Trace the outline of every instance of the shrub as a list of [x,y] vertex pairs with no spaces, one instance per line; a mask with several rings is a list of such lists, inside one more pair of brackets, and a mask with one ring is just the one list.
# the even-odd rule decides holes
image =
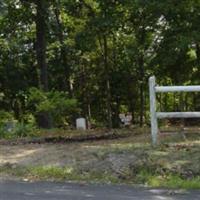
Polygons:
[[6,122],[14,120],[14,114],[12,112],[8,112],[3,110],[0,110],[0,125],[4,125]]
[[14,116],[12,112],[8,112],[3,110],[0,110],[0,137],[3,138],[1,137],[6,137],[6,135],[14,129],[14,124],[15,126],[16,120],[14,118]]
[[13,129],[9,131],[6,130],[5,127],[1,126],[0,129],[0,138],[9,139],[11,139],[23,137],[32,137],[37,135],[37,129],[36,127],[31,125],[32,124],[17,123]]
[[11,136],[15,138],[20,137],[30,137],[35,136],[37,131],[36,127],[31,124],[18,123],[13,131],[12,130]]
[[36,121],[34,115],[31,113],[25,113],[27,114],[23,114],[22,119],[21,119],[23,123],[28,124],[34,126],[36,126]]
[[36,88],[32,88],[29,90],[29,94],[28,103],[35,117],[40,114],[43,113],[49,113],[51,116],[56,127],[62,127],[67,126],[73,117],[75,113],[79,113],[78,104],[76,99],[70,99],[67,94],[68,93],[55,91],[48,92],[44,92]]
[[34,136],[36,132],[36,128],[33,120],[31,116],[32,115],[23,116],[27,118],[26,123],[20,122],[19,122],[14,118],[14,114],[12,112],[8,112],[1,110],[0,113],[0,138],[10,139],[11,138],[23,137],[30,136]]
[[4,127],[2,126],[0,126],[0,138],[5,138],[7,133]]

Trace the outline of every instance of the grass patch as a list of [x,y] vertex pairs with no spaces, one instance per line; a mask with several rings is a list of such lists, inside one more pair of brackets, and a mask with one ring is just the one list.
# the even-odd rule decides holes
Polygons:
[[68,167],[51,167],[42,166],[38,167],[21,167],[13,169],[9,168],[1,167],[0,170],[0,174],[7,175],[24,179],[38,181],[82,181],[86,182],[105,183],[120,183],[120,179],[107,173],[102,173],[98,171],[84,172],[78,171]]
[[139,182],[146,185],[150,187],[167,188],[178,189],[176,188],[189,189],[200,189],[200,176],[195,177],[190,179],[185,179],[177,175],[169,174],[162,175],[158,174],[153,174],[150,172],[143,170],[137,175],[137,183]]
[[175,188],[190,189],[200,189],[200,176],[195,177],[190,179],[184,179],[177,175],[171,175],[173,174],[165,175],[154,174],[146,170],[142,170],[134,177],[128,177],[122,179],[118,177],[105,172],[104,173],[97,171],[83,172],[72,169],[74,168],[62,167],[64,168],[58,167],[40,167],[35,167],[19,168],[13,169],[0,167],[0,174],[9,175],[20,178],[29,180],[40,181],[81,181],[93,183],[108,183],[117,184],[121,183],[128,184],[143,184],[149,187],[166,188],[177,189]]
[[28,173],[27,175],[30,177],[37,179],[51,179],[62,180],[66,179],[72,175],[73,173],[73,169],[71,168],[66,168],[68,167],[63,168],[55,167],[31,167],[27,169]]

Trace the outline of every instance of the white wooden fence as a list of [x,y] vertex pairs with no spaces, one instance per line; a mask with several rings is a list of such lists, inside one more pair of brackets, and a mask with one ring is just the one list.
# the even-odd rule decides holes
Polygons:
[[156,109],[156,93],[175,92],[200,92],[200,86],[157,86],[155,76],[153,76],[149,78],[149,82],[150,100],[150,108],[151,126],[152,144],[155,145],[157,144],[158,127],[158,123],[157,121],[158,119],[169,118],[200,118],[200,112],[157,112]]

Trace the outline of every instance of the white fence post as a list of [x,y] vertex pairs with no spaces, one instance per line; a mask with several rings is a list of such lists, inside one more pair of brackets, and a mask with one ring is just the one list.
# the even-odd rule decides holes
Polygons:
[[157,143],[158,128],[158,124],[157,120],[159,119],[168,118],[200,118],[200,112],[156,112],[156,93],[161,92],[159,93],[172,92],[200,92],[200,86],[196,85],[190,86],[156,86],[156,81],[155,76],[153,76],[149,78],[149,82],[150,102],[150,108],[151,126],[152,144],[155,146]]
[[156,113],[156,94],[155,89],[156,83],[155,76],[153,76],[149,78],[149,83],[150,99],[150,110],[151,126],[152,143],[155,146],[157,143],[158,125]]

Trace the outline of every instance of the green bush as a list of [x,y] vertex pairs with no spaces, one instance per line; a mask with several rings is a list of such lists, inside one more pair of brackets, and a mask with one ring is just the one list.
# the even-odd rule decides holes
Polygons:
[[14,114],[11,112],[9,112],[1,110],[0,113],[0,138],[4,138],[6,139],[22,137],[30,136],[34,136],[36,132],[36,127],[34,121],[33,116],[29,115],[24,116],[26,123],[22,122],[18,122],[14,117]]
[[8,112],[3,110],[0,110],[0,138],[3,138],[7,136],[10,129],[10,132],[11,131],[13,127],[11,129],[8,128],[8,124],[13,122],[14,124],[15,122],[14,116],[12,112]]
[[5,138],[7,134],[7,133],[4,126],[1,125],[0,128],[0,138]]
[[17,123],[13,129],[9,131],[8,131],[4,128],[6,127],[0,126],[0,138],[9,139],[19,138],[24,137],[31,137],[36,136],[37,132],[37,128],[36,127],[31,125],[32,124]]
[[12,136],[17,138],[20,137],[31,137],[35,136],[37,131],[36,127],[31,124],[18,123],[15,128],[12,132],[11,134]]
[[25,113],[27,114],[23,114],[22,118],[22,122],[25,124],[30,124],[28,125],[36,126],[36,121],[34,115],[31,113]]
[[32,112],[35,116],[39,115],[41,113],[49,113],[51,116],[56,127],[61,127],[68,126],[75,113],[76,114],[80,113],[79,112],[78,104],[76,99],[70,99],[67,94],[67,93],[63,92],[53,91],[48,92],[44,92],[36,88],[32,88],[29,90],[29,94],[28,103],[31,108]]
[[3,110],[0,110],[0,125],[4,125],[5,123],[9,121],[13,121],[14,119],[14,114],[12,112],[8,112]]

